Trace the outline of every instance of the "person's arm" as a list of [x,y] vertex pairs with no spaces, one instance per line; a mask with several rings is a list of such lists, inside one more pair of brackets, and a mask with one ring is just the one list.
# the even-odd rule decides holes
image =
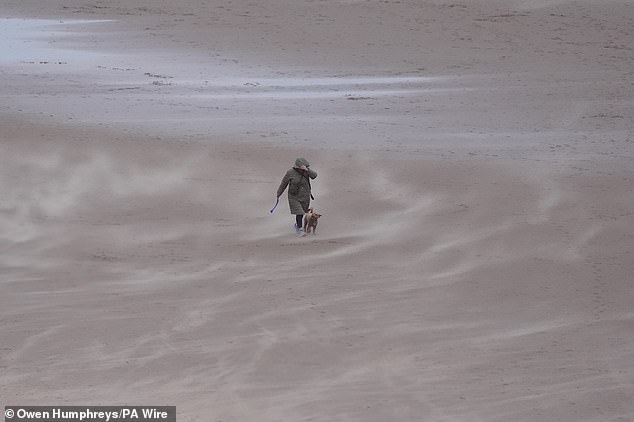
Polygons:
[[309,168],[307,168],[307,173],[310,178],[313,179],[317,178],[317,172]]
[[290,181],[290,175],[288,171],[283,178],[278,188],[277,192],[277,196],[278,198],[281,196],[288,185]]

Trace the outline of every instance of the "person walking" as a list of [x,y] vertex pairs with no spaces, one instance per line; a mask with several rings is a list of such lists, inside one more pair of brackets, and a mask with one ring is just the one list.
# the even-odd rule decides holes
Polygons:
[[288,196],[289,206],[291,214],[295,216],[295,230],[298,235],[303,235],[303,215],[308,212],[310,205],[310,200],[314,198],[311,192],[311,186],[310,179],[316,179],[317,173],[311,169],[308,161],[304,158],[297,158],[293,167],[287,171],[282,180],[277,191],[277,200],[281,196],[288,186]]

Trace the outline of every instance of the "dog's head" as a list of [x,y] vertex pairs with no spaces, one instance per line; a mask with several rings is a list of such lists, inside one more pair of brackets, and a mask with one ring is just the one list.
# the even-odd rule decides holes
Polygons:
[[313,217],[316,221],[318,219],[323,215],[315,212],[312,213],[312,219]]

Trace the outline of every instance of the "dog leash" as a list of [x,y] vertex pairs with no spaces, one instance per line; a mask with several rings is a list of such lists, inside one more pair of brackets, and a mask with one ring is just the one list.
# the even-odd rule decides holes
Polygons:
[[279,197],[278,197],[274,206],[270,211],[270,213],[273,213],[278,205],[279,203]]

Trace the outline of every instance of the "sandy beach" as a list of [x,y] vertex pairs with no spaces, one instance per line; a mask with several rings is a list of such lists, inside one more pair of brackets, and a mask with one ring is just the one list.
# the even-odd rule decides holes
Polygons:
[[[0,396],[4,405],[176,405],[179,422],[326,421],[634,421],[634,20],[632,1],[499,0],[451,1],[274,0],[265,2],[234,1],[6,0],[0,6],[0,266]],[[299,156],[307,158],[320,176],[313,181],[314,207],[323,214],[316,236],[295,237],[285,193],[275,213],[270,213],[281,178]]]

